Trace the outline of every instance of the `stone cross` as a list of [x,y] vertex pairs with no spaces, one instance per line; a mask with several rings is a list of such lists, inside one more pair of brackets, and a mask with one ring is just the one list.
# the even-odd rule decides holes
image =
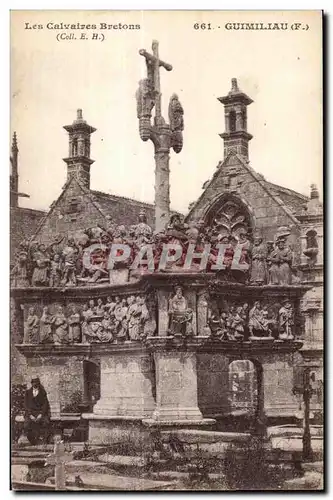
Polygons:
[[55,490],[66,490],[66,484],[65,463],[73,460],[73,456],[72,453],[66,453],[64,443],[61,439],[61,437],[56,435],[55,438],[54,450],[53,454],[48,455],[46,461],[46,465],[55,465]]
[[[147,71],[147,77],[139,82],[139,87],[136,94],[137,104],[137,114],[139,121],[139,131],[141,139],[146,142],[149,138],[153,143],[155,148],[155,231],[159,232],[164,230],[169,221],[170,203],[170,193],[169,170],[170,147],[172,147],[177,154],[181,151],[183,143],[182,133],[183,127],[183,109],[176,94],[171,95],[169,106],[169,124],[167,124],[161,112],[160,66],[164,68],[168,71],[172,71],[172,66],[159,58],[158,45],[158,41],[153,41],[152,46],[152,55],[143,49],[139,50],[139,54],[145,58]],[[155,107],[154,123],[151,124],[152,111]]]

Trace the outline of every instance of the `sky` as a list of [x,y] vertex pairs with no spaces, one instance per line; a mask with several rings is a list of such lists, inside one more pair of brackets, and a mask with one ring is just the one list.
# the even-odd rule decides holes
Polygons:
[[[255,101],[248,107],[248,130],[253,136],[249,150],[251,166],[268,180],[308,195],[311,183],[317,183],[322,194],[322,86],[321,17],[319,12],[265,11],[235,12],[231,11],[163,12],[117,11],[15,11],[11,17],[11,133],[17,132],[19,151],[19,190],[31,196],[20,200],[20,206],[46,210],[59,195],[66,180],[66,166],[62,159],[68,156],[68,136],[63,126],[73,123],[77,108],[83,108],[83,118],[98,130],[92,135],[91,156],[95,161],[91,168],[91,188],[97,190],[150,202],[154,201],[154,151],[152,142],[142,142],[139,136],[135,94],[140,79],[145,77],[145,59],[137,52],[142,48],[150,51],[153,38],[159,41],[160,58],[174,66],[170,73],[161,68],[162,110],[166,120],[169,97],[176,92],[184,108],[184,147],[180,154],[170,154],[171,207],[184,213],[188,212],[188,205],[201,195],[203,183],[212,176],[218,163],[223,159],[223,141],[218,135],[224,131],[224,110],[217,98],[227,94],[231,87],[231,78],[236,77],[241,90]],[[112,24],[140,24],[141,30],[98,30],[46,29],[47,22],[55,23]],[[288,31],[255,30],[226,30],[225,24],[239,22],[288,23]],[[82,31],[87,34],[88,40],[57,40],[57,34],[74,34],[78,39]],[[303,23],[309,29],[291,30],[293,22]],[[104,34],[104,41],[90,39],[92,33]],[[206,23],[206,30],[194,29],[194,23]],[[26,29],[26,24],[42,25],[43,29]]]

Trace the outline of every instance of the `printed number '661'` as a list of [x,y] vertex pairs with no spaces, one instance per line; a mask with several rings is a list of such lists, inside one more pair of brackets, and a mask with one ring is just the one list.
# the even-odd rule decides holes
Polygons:
[[196,23],[195,23],[193,27],[194,27],[195,30],[200,30],[198,29],[203,30],[207,29],[210,30],[211,28],[211,23],[205,24],[207,23],[200,23],[202,24]]

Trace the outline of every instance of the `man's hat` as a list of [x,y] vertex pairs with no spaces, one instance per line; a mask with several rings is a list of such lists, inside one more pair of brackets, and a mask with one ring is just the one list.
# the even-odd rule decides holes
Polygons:
[[31,384],[35,384],[33,383],[37,384],[39,383],[40,385],[40,381],[39,377],[33,377],[31,380]]

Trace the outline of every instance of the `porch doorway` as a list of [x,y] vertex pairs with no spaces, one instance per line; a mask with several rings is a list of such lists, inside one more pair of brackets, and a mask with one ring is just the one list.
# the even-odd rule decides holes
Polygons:
[[84,404],[88,407],[88,411],[92,411],[94,405],[100,398],[101,375],[100,364],[96,361],[88,360],[84,360],[83,363],[84,390]]

